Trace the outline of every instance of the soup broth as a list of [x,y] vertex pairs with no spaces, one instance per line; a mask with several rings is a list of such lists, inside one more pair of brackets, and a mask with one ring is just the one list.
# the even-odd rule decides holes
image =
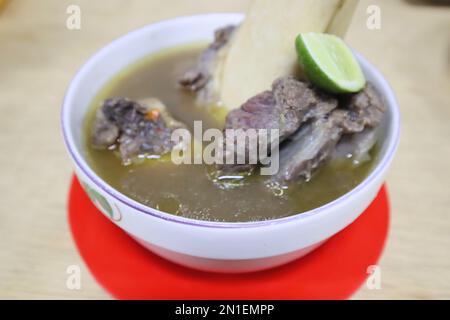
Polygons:
[[[336,199],[352,189],[365,178],[372,167],[374,160],[366,162],[358,166],[354,166],[351,161],[331,161],[321,167],[309,182],[301,181],[290,184],[288,188],[275,190],[266,187],[267,177],[255,174],[245,180],[241,186],[233,188],[219,188],[210,175],[211,167],[203,164],[193,165],[175,165],[170,160],[170,154],[159,159],[150,159],[138,164],[124,166],[114,153],[93,148],[89,142],[89,137],[97,110],[103,100],[113,97],[126,97],[137,101],[152,97],[160,99],[175,118],[183,122],[191,128],[195,120],[201,120],[204,128],[222,128],[216,116],[220,109],[216,107],[209,108],[197,106],[194,95],[179,88],[177,82],[180,75],[193,65],[204,46],[200,44],[168,50],[144,59],[131,66],[113,78],[99,93],[93,101],[86,119],[85,140],[88,161],[96,173],[118,191],[143,204],[176,215],[201,220],[228,222],[245,222],[280,218],[304,212],[321,206]],[[377,147],[370,154],[375,159]]]

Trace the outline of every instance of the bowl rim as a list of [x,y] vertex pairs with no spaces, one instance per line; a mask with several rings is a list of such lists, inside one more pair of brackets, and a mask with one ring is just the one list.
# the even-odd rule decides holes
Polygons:
[[149,32],[153,29],[163,28],[174,23],[186,24],[194,20],[203,19],[216,19],[241,20],[246,16],[241,13],[210,13],[204,14],[184,16],[168,19],[138,28],[119,37],[100,49],[85,62],[70,82],[64,97],[61,110],[61,126],[65,145],[72,159],[80,170],[99,188],[114,199],[131,208],[145,214],[171,222],[200,227],[219,228],[240,228],[257,227],[282,224],[305,219],[315,216],[336,206],[363,192],[366,187],[387,170],[398,147],[400,134],[400,114],[397,100],[394,92],[388,82],[379,70],[374,67],[371,63],[358,52],[354,51],[358,61],[368,73],[372,75],[378,81],[391,117],[389,122],[393,125],[387,137],[388,145],[381,159],[365,178],[355,187],[341,196],[319,207],[300,213],[281,218],[257,221],[239,222],[223,222],[200,220],[178,216],[155,209],[138,202],[128,197],[111,186],[99,176],[94,171],[75,145],[72,133],[69,124],[69,112],[73,98],[76,94],[76,85],[89,71],[92,66],[111,50],[118,46],[127,38]]

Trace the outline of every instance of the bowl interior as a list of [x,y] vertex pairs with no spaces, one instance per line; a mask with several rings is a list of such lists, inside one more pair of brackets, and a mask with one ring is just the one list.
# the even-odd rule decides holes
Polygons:
[[156,23],[129,33],[114,41],[94,55],[80,70],[72,81],[65,98],[63,109],[63,128],[68,139],[74,142],[75,151],[81,155],[85,154],[83,146],[83,125],[85,116],[93,99],[105,84],[116,74],[140,59],[165,49],[180,45],[204,41],[213,41],[213,30],[227,24],[238,24],[244,17],[240,14],[212,14],[210,15],[185,17]]
[[[203,41],[212,41],[214,30],[225,25],[240,23],[244,17],[242,14],[210,14],[178,18],[150,25],[132,32],[114,41],[96,54],[82,67],[73,80],[70,85],[65,98],[62,111],[62,125],[67,146],[72,155],[79,166],[103,185],[108,186],[89,166],[85,159],[85,152],[83,144],[83,132],[85,116],[93,99],[105,84],[116,74],[140,59],[164,49],[180,45]],[[375,86],[384,99],[388,110],[381,125],[381,142],[379,154],[374,167],[379,166],[381,162],[389,162],[397,146],[399,131],[399,117],[397,105],[393,92],[381,74],[361,56],[356,53],[366,78]],[[135,202],[124,195],[120,195],[131,202]]]

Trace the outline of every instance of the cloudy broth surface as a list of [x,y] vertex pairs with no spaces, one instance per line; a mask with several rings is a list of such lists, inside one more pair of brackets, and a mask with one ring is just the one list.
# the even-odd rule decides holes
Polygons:
[[[95,172],[116,190],[145,205],[176,215],[200,220],[238,222],[257,221],[284,217],[304,212],[316,208],[336,199],[352,189],[366,177],[373,165],[373,160],[355,167],[351,161],[331,161],[320,167],[309,182],[299,181],[291,184],[287,189],[275,192],[266,187],[267,176],[259,176],[259,169],[239,187],[226,189],[217,187],[210,177],[211,167],[203,164],[191,165],[175,165],[170,160],[170,154],[160,159],[150,159],[138,164],[123,166],[118,156],[111,152],[92,148],[89,139],[96,112],[103,100],[113,97],[125,97],[137,101],[152,97],[160,99],[167,107],[172,116],[183,122],[191,129],[194,120],[202,120],[204,129],[215,127],[221,129],[220,125],[210,108],[196,106],[194,96],[178,87],[177,80],[187,69],[193,65],[204,46],[199,44],[167,50],[139,61],[118,74],[100,91],[93,101],[85,123],[85,145],[88,161]],[[373,158],[377,148],[371,152]]]

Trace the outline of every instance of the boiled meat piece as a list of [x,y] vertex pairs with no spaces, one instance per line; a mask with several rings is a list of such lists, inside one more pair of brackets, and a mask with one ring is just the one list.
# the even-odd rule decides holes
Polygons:
[[323,117],[319,117],[302,126],[299,130],[284,143],[280,151],[279,164],[279,172],[271,179],[280,184],[295,180],[299,177],[309,180],[314,170],[335,153],[335,147],[345,133],[346,135],[343,145],[338,146],[339,153],[345,152],[345,148],[350,148],[355,155],[355,161],[361,162],[365,160],[369,152],[376,142],[377,136],[374,128],[380,124],[385,108],[378,94],[370,83],[362,91],[353,95],[341,106]]
[[159,156],[169,152],[175,146],[171,139],[171,134],[175,128],[185,127],[184,125],[172,118],[170,116],[162,103],[156,99],[151,99],[144,103],[137,102],[124,98],[114,98],[105,100],[103,104],[96,114],[91,135],[91,142],[93,147],[101,149],[117,149],[118,153],[122,160],[123,164],[129,164],[136,160],[150,156]]
[[218,79],[215,79],[215,75],[219,70],[219,64],[226,51],[226,47],[234,33],[236,28],[235,26],[226,26],[226,27],[216,30],[214,40],[201,54],[195,66],[185,72],[179,80],[179,84],[184,88],[197,94],[197,100],[199,105],[206,105],[215,102],[219,100],[218,93],[216,88]]
[[[244,131],[251,129],[266,129],[270,131],[272,129],[277,129],[279,133],[278,143],[280,143],[295,132],[297,131],[301,124],[309,120],[325,116],[338,106],[338,100],[324,93],[306,82],[299,81],[291,77],[285,77],[275,80],[272,86],[272,90],[263,92],[250,99],[239,108],[230,112],[226,119],[225,129],[240,129]],[[258,153],[259,144],[246,144],[245,155],[258,154],[264,158],[269,157],[271,148],[276,147],[274,139],[269,141],[268,154],[262,155]],[[246,165],[233,164],[219,167],[229,172],[247,170],[250,166]],[[238,152],[235,141],[234,145],[228,147],[227,152]],[[261,157],[257,162],[261,162]],[[234,155],[237,159],[238,154]]]

